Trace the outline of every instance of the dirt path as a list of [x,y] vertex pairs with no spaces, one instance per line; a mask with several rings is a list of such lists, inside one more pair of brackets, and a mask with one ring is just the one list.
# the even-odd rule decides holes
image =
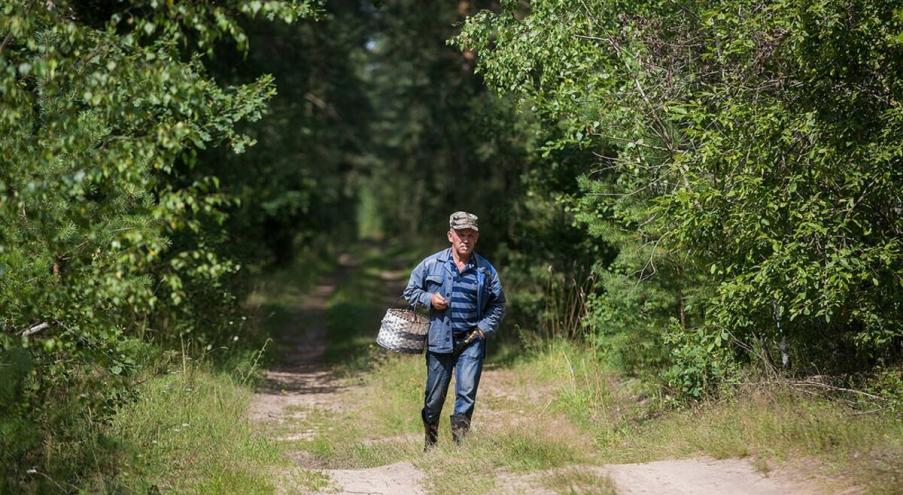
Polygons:
[[325,310],[328,299],[336,288],[336,277],[330,277],[319,284],[301,301],[289,324],[291,328],[285,330],[284,344],[289,350],[277,365],[265,371],[265,381],[253,398],[251,405],[251,418],[256,421],[285,421],[297,409],[305,409],[297,406],[332,408],[341,406],[340,393],[343,387],[324,363],[326,327]]
[[788,494],[807,495],[816,493],[780,473],[774,473],[767,478],[758,472],[749,461],[738,459],[717,460],[709,458],[669,460],[637,464],[608,465],[603,468],[605,473],[614,484],[620,495],[656,495],[666,493],[676,495],[713,495],[724,494],[747,495],[784,495]]
[[[340,380],[324,360],[327,347],[327,302],[338,286],[357,265],[345,255],[339,259],[339,269],[324,279],[299,301],[279,344],[286,348],[283,359],[276,365],[265,371],[265,381],[252,398],[250,413],[252,420],[261,423],[268,423],[267,431],[279,431],[278,424],[298,424],[310,411],[319,410],[342,411],[346,406],[345,400],[350,388],[347,380]],[[333,481],[328,490],[321,493],[338,494],[364,494],[379,495],[402,494],[420,495],[424,493],[421,487],[424,475],[410,463],[402,462],[376,468],[347,470],[331,469],[319,469]],[[312,440],[316,432],[311,429],[300,431],[291,431],[279,434],[277,439],[283,441]],[[395,290],[402,274],[387,271],[383,279]],[[296,458],[300,464],[306,464],[306,456],[299,454]]]
[[[827,492],[812,488],[808,483],[795,479],[787,473],[773,472],[766,477],[756,470],[750,462],[740,459],[717,460],[705,457],[691,459],[667,460],[635,464],[615,464],[600,466],[576,466],[567,469],[576,469],[606,481],[618,495],[819,495]],[[564,470],[560,469],[518,476],[504,475],[504,487],[500,493],[507,495],[557,495],[554,491],[541,487],[541,478]],[[848,495],[859,492],[843,492]]]
[[[353,386],[346,380],[340,380],[324,360],[327,343],[327,303],[339,284],[357,267],[347,258],[341,259],[339,268],[298,301],[282,337],[283,360],[265,372],[266,380],[252,399],[251,416],[253,420],[266,425],[265,431],[271,432],[279,441],[315,441],[316,430],[292,428],[313,411],[342,411],[351,408]],[[809,494],[814,492],[786,477],[761,475],[747,460],[719,460],[701,459],[669,460],[639,464],[572,467],[609,480],[610,484],[619,495],[644,495],[648,494],[699,495],[733,494],[746,495]],[[315,469],[329,477],[331,484],[323,493],[389,495],[423,494],[425,474],[408,461],[366,469],[322,469],[300,452],[296,458],[305,468]],[[488,368],[484,373],[481,390],[482,408],[480,421],[488,435],[496,428],[523,420],[510,405],[534,401],[554,395],[554,391],[511,385],[517,380],[512,371]],[[554,494],[538,480],[547,473],[511,474],[499,473],[498,483],[501,494]],[[406,271],[381,273],[387,300],[399,293]],[[493,403],[507,403],[506,412],[495,410]],[[419,436],[409,441],[420,442]],[[287,487],[289,493],[298,491]]]

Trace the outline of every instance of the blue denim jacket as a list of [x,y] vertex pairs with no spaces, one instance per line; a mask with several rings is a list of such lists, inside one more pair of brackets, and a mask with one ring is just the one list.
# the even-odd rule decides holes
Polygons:
[[[430,301],[433,294],[438,292],[446,299],[450,300],[453,286],[454,265],[448,262],[452,255],[450,248],[429,256],[419,263],[412,272],[408,284],[403,293],[403,297],[412,305],[420,304],[430,309],[430,326],[428,336],[428,347],[430,351],[440,353],[449,353],[453,351],[452,336],[452,325],[448,310],[438,311],[432,308]],[[487,337],[495,333],[505,313],[505,296],[497,273],[491,263],[481,256],[474,253],[477,270],[477,288],[478,328],[482,330]]]

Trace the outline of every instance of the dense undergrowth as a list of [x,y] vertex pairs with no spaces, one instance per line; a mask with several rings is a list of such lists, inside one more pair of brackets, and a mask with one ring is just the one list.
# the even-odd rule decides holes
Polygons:
[[[454,44],[475,53],[475,70],[500,96],[516,101],[532,167],[522,178],[527,192],[503,251],[519,288],[532,289],[516,297],[534,306],[533,317],[549,307],[537,287],[550,286],[578,294],[582,328],[568,327],[584,335],[624,371],[656,380],[682,399],[699,399],[742,379],[747,365],[769,365],[794,375],[828,375],[850,387],[875,370],[900,364],[903,321],[903,217],[900,208],[903,113],[900,108],[903,17],[897,5],[866,0],[732,1],[590,0],[572,2],[539,0],[507,3],[469,16]],[[526,319],[524,329],[546,331],[561,326],[554,319],[538,330]]]
[[[325,248],[300,252],[292,265],[257,276],[249,296],[233,317],[222,323],[232,337],[218,347],[203,345],[186,336],[179,350],[167,350],[161,346],[147,345],[140,350],[143,359],[136,365],[142,370],[105,391],[88,385],[68,393],[83,394],[108,393],[109,409],[84,409],[81,402],[53,401],[52,416],[46,420],[50,430],[16,429],[15,417],[4,417],[2,433],[4,442],[15,442],[18,435],[30,435],[42,450],[22,464],[11,463],[16,450],[4,450],[5,460],[22,471],[0,488],[0,493],[182,493],[205,494],[236,493],[275,493],[278,487],[291,486],[314,488],[325,483],[323,476],[299,468],[287,458],[284,446],[262,434],[249,422],[248,409],[251,393],[260,376],[260,370],[284,351],[275,343],[298,308],[299,300],[323,273],[332,269],[334,256]],[[17,447],[32,448],[28,442]]]
[[[276,90],[272,77],[261,73],[228,85],[209,72],[208,61],[219,47],[237,57],[247,48],[246,24],[279,20],[288,23],[313,16],[316,7],[306,1],[180,3],[152,1],[118,2],[53,1],[42,5],[17,0],[2,2],[0,13],[0,400],[0,490],[15,493],[72,492],[98,471],[112,478],[118,470],[121,438],[105,429],[113,417],[148,390],[138,388],[171,363],[173,353],[193,357],[241,348],[246,332],[241,304],[250,274],[274,259],[266,243],[243,234],[269,222],[259,203],[273,201],[284,191],[253,186],[240,178],[228,178],[226,161],[207,167],[200,151],[221,146],[230,157],[246,150],[255,140],[239,127],[260,120]],[[230,351],[236,365],[246,352]]]

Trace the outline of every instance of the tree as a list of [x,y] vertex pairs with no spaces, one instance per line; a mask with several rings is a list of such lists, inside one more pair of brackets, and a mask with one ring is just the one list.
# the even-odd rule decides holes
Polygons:
[[253,142],[235,128],[239,122],[259,120],[273,91],[272,77],[264,76],[238,87],[222,87],[206,73],[202,56],[226,38],[244,50],[248,41],[237,20],[243,16],[291,21],[314,11],[308,2],[149,2],[5,2],[0,9],[0,261],[0,374],[5,392],[14,390],[17,400],[0,404],[0,453],[9,489],[24,488],[27,465],[41,465],[40,442],[61,450],[50,455],[80,455],[66,446],[80,445],[74,427],[59,423],[61,405],[98,411],[101,417],[120,402],[128,377],[152,354],[149,343],[177,339],[190,331],[202,345],[221,337],[222,312],[215,311],[233,302],[223,279],[240,268],[222,247],[224,213],[232,199],[220,193],[218,176],[197,173],[194,151],[224,144],[239,154]]

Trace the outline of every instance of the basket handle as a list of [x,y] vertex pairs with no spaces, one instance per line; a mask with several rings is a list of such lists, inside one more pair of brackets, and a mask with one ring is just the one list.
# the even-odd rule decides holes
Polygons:
[[429,310],[429,306],[419,303],[419,301],[412,304],[407,303],[407,301],[402,298],[398,298],[401,302],[397,309],[408,309],[417,314],[424,316],[428,316]]
[[[397,299],[401,302],[396,307],[403,309],[410,309],[416,311],[418,306],[424,306],[421,304],[419,304],[419,301],[412,303],[408,303],[402,296]],[[423,307],[426,308],[426,306]]]

